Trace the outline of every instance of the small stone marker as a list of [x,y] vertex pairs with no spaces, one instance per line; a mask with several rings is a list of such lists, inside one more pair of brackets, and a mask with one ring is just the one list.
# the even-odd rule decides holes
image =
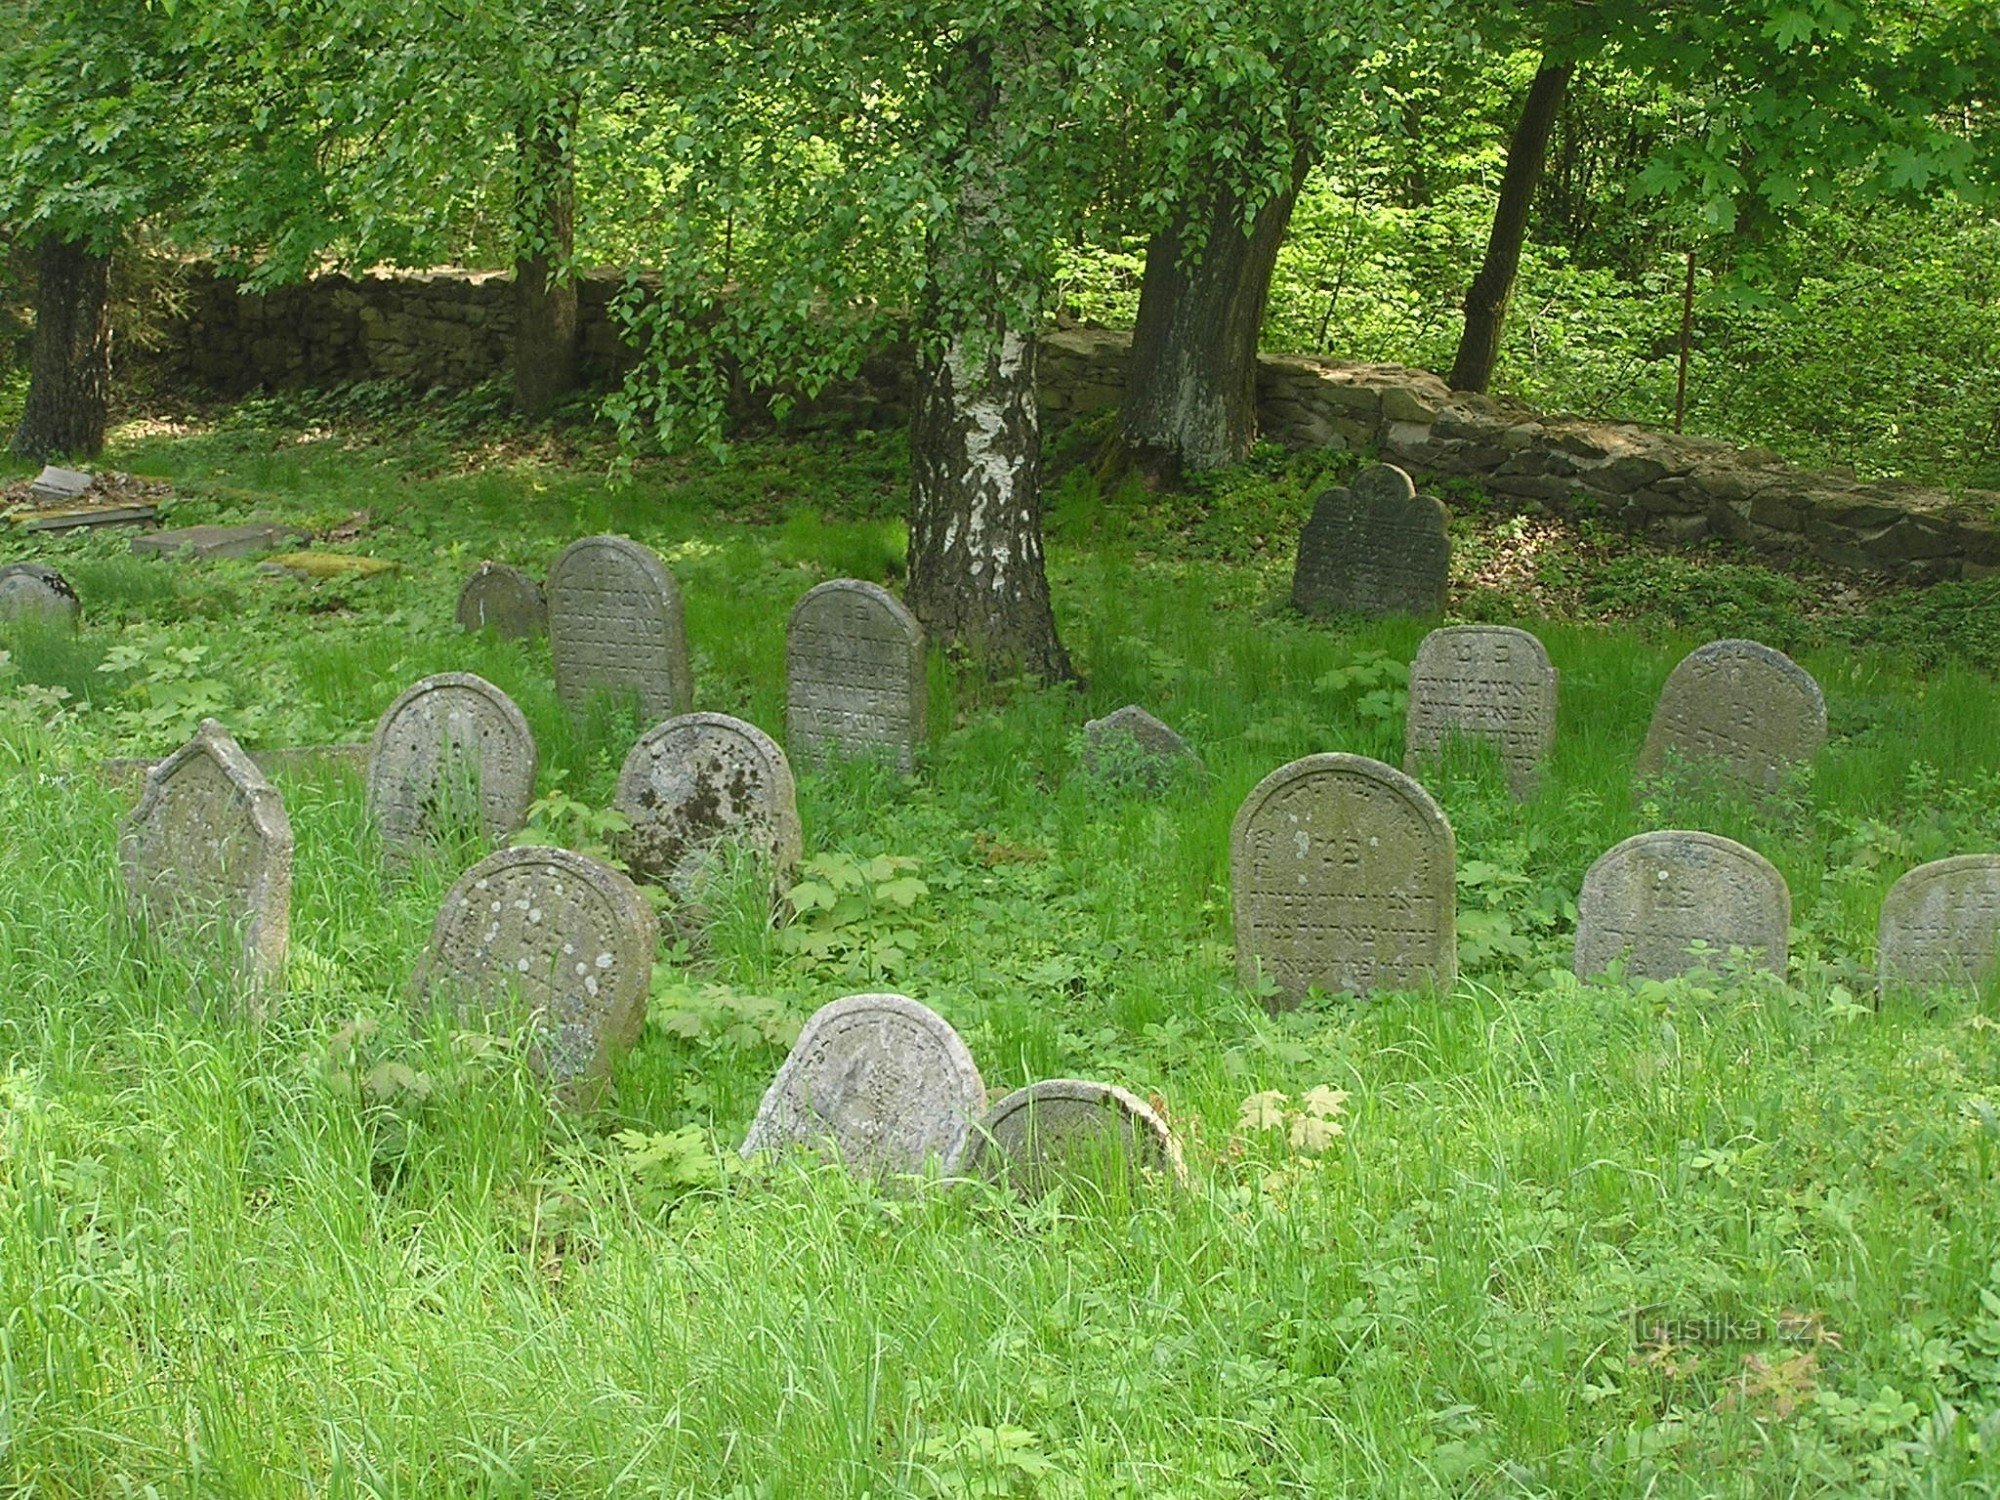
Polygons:
[[619,850],[636,877],[660,886],[698,910],[702,886],[722,843],[737,839],[771,866],[775,889],[789,885],[803,854],[793,775],[782,750],[756,726],[722,714],[696,713],[665,720],[642,736],[628,755],[618,780],[613,805],[632,825]]
[[507,1021],[533,1015],[535,1040],[529,1061],[539,1075],[562,1087],[603,1080],[616,1053],[634,1043],[642,1031],[659,930],[652,909],[638,889],[618,871],[583,854],[549,846],[500,850],[469,869],[449,890],[437,916],[430,947],[412,986],[420,1006],[442,1002]]
[[1087,721],[1084,727],[1084,765],[1091,773],[1116,779],[1128,777],[1156,790],[1165,785],[1178,771],[1201,769],[1200,757],[1174,730],[1137,705],[1127,705],[1101,718]]
[[1918,866],[1899,879],[1883,901],[1878,932],[1878,971],[1880,992],[1928,988],[1974,989],[1993,978],[2000,959],[2000,855],[1984,854],[1951,857]]
[[95,477],[88,473],[50,465],[45,467],[30,486],[29,494],[32,500],[48,503],[61,503],[80,499],[92,489]]
[[1432,631],[1423,639],[1410,673],[1406,731],[1405,770],[1413,772],[1435,761],[1454,735],[1491,742],[1503,760],[1511,792],[1517,799],[1531,796],[1539,783],[1541,765],[1554,747],[1559,677],[1539,639],[1524,630],[1495,625],[1462,625]]
[[1690,955],[1690,945],[1702,941],[1717,958],[1733,947],[1755,951],[1757,966],[1782,975],[1787,963],[1791,897],[1781,873],[1760,854],[1732,840],[1704,832],[1662,830],[1633,835],[1602,855],[1588,870],[1578,899],[1574,972],[1588,980],[1622,957],[1629,978],[1667,980],[1704,962]]
[[199,560],[238,558],[299,546],[310,540],[310,533],[299,528],[275,523],[254,523],[239,525],[204,525],[160,531],[132,538],[129,545],[134,555],[187,556]]
[[530,727],[514,702],[498,687],[470,673],[447,673],[424,678],[399,696],[378,722],[370,749],[367,783],[367,807],[392,858],[452,827],[476,826],[488,839],[502,839],[524,825],[532,798],[539,756]]
[[571,544],[552,566],[547,583],[547,617],[557,690],[571,708],[581,708],[594,692],[636,695],[643,713],[652,720],[687,712],[692,702],[692,683],[680,593],[664,563],[647,548],[620,536],[595,536]]
[[483,561],[466,580],[457,599],[456,622],[467,631],[491,629],[505,639],[530,639],[547,631],[547,606],[541,586],[529,574],[502,562]]
[[923,631],[909,610],[884,588],[862,581],[840,578],[809,590],[792,610],[787,629],[787,742],[807,762],[817,762],[830,749],[845,755],[888,754],[906,775],[913,769],[914,748],[926,733],[927,673]]
[[239,955],[240,973],[253,989],[268,990],[282,985],[287,960],[293,836],[281,797],[223,727],[205,719],[192,740],[147,773],[140,804],[120,823],[119,856],[127,892],[134,909],[149,926],[177,941],[226,944]]
[[80,602],[76,591],[56,569],[37,563],[18,563],[0,567],[0,621],[31,619],[75,627],[80,614]]
[[1353,754],[1317,754],[1292,762],[1266,776],[1241,803],[1231,834],[1232,895],[1239,981],[1249,988],[1268,980],[1275,1009],[1295,1007],[1312,987],[1331,993],[1426,987],[1447,992],[1456,982],[1455,839],[1442,810],[1418,783],[1389,765]]
[[1450,552],[1445,508],[1432,496],[1418,496],[1409,475],[1392,465],[1378,464],[1358,472],[1349,487],[1330,489],[1319,496],[1299,542],[1292,593],[1295,608],[1315,616],[1344,612],[1373,616],[1396,614],[1427,615],[1441,613],[1446,601]]
[[985,1089],[976,1066],[961,1038],[940,1015],[906,997],[889,993],[847,996],[820,1009],[809,1020],[763,1099],[741,1151],[744,1157],[796,1148],[829,1146],[850,1171],[865,1176],[921,1172],[934,1160],[944,1174],[956,1173],[975,1121],[985,1109]]
[[1826,744],[1827,720],[1823,693],[1814,678],[1782,653],[1754,641],[1726,639],[1700,646],[1677,664],[1661,691],[1636,768],[1638,778],[1656,778],[1669,769],[1670,758],[1711,764],[1729,779],[1761,793],[1779,789],[1792,765],[1812,760]]
[[1151,1106],[1120,1087],[1082,1080],[1059,1079],[1039,1082],[1008,1095],[988,1113],[975,1132],[966,1154],[965,1173],[1009,1184],[1031,1197],[1040,1197],[1067,1180],[1102,1180],[1107,1172],[1120,1174],[1135,1189],[1151,1175],[1178,1186],[1185,1178],[1180,1150],[1167,1124]]

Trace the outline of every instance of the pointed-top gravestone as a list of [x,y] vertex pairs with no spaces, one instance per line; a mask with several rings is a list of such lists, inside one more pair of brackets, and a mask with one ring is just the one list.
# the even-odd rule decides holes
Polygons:
[[531,575],[507,564],[489,560],[481,562],[464,584],[457,600],[456,619],[461,628],[473,632],[489,629],[506,639],[529,639],[544,633],[547,627],[547,606],[542,588]]
[[2000,964],[2000,855],[1978,854],[1946,858],[1914,868],[1897,881],[1883,902],[1878,928],[1878,971],[1880,991],[1935,989],[1973,990],[1993,979]]
[[990,1110],[975,1132],[966,1155],[965,1173],[1012,1186],[1033,1198],[1065,1182],[1079,1180],[1102,1183],[1114,1175],[1136,1189],[1149,1177],[1177,1186],[1185,1179],[1181,1153],[1168,1125],[1153,1108],[1121,1087],[1082,1080],[1061,1079],[1039,1082],[1010,1094]]
[[[1733,947],[1752,952],[1754,965],[1782,975],[1786,970],[1791,900],[1783,876],[1765,857],[1732,840],[1706,832],[1663,830],[1634,835],[1603,854],[1587,872],[1578,898],[1574,969],[1579,978],[1590,978],[1620,959],[1629,978],[1665,980],[1726,957]],[[1707,958],[1694,956],[1696,944],[1703,945]]]
[[822,584],[806,593],[792,611],[787,630],[787,740],[792,752],[811,764],[830,750],[850,756],[885,754],[906,774],[913,768],[914,749],[926,733],[927,673],[923,631],[906,607],[886,590],[867,582],[842,578]]
[[1531,796],[1539,783],[1541,765],[1554,747],[1559,679],[1540,641],[1527,631],[1496,625],[1462,625],[1431,631],[1424,639],[1411,668],[1406,723],[1405,770],[1415,772],[1435,763],[1454,736],[1491,743],[1501,760],[1515,798]]
[[686,712],[692,703],[692,682],[680,592],[664,563],[646,547],[620,536],[595,536],[571,544],[551,568],[546,588],[549,636],[557,691],[572,708],[582,707],[594,693],[634,697],[649,720]]
[[1436,802],[1409,776],[1376,760],[1352,754],[1318,754],[1290,763],[1266,776],[1243,801],[1231,833],[1232,895],[1239,981],[1249,988],[1268,982],[1276,1007],[1294,1007],[1314,988],[1329,993],[1424,988],[1447,992],[1456,982],[1455,843],[1452,829]]
[[75,627],[80,613],[80,602],[76,591],[56,569],[39,563],[18,563],[0,567],[0,621],[30,619]]
[[1711,767],[1729,780],[1759,793],[1778,790],[1794,766],[1811,761],[1826,744],[1827,718],[1823,693],[1813,677],[1782,653],[1752,640],[1726,639],[1705,644],[1675,666],[1660,694],[1635,771],[1640,779],[1657,778],[1679,764]]
[[836,1001],[812,1015],[761,1103],[741,1152],[746,1157],[800,1147],[826,1149],[858,1176],[918,1173],[933,1165],[948,1175],[957,1170],[971,1131],[985,1107],[985,1090],[977,1068],[962,1040],[941,1016],[905,996],[863,993]]
[[1319,616],[1339,613],[1427,615],[1441,613],[1446,603],[1450,551],[1445,508],[1434,497],[1417,495],[1409,475],[1392,465],[1377,464],[1358,472],[1348,487],[1331,489],[1320,495],[1299,542],[1293,585],[1293,604],[1304,613]]
[[172,942],[222,945],[252,989],[269,990],[283,983],[288,948],[293,836],[280,795],[219,723],[205,719],[192,740],[147,773],[140,804],[120,823],[119,856],[129,899],[144,923]]
[[470,673],[445,673],[423,679],[399,696],[379,721],[370,747],[367,783],[367,805],[392,859],[452,828],[475,828],[490,839],[504,838],[524,825],[532,798],[539,757],[532,732],[516,704],[498,687]]
[[1177,732],[1137,705],[1127,705],[1101,718],[1090,720],[1084,725],[1084,765],[1091,773],[1113,780],[1134,780],[1156,790],[1166,784],[1177,772],[1201,769],[1200,758]]

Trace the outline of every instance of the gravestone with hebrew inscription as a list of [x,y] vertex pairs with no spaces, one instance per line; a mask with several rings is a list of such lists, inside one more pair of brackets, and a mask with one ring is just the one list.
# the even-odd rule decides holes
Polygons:
[[651,905],[627,877],[599,860],[562,848],[536,846],[501,850],[468,869],[448,892],[439,910],[427,954],[412,985],[418,1007],[443,1006],[505,1026],[530,1021],[532,1067],[552,1084],[579,1089],[606,1076],[615,1056],[642,1033],[659,930]]
[[193,947],[213,945],[227,953],[250,988],[267,992],[283,984],[288,951],[293,835],[280,795],[219,723],[205,719],[193,739],[147,773],[140,803],[119,825],[119,857],[129,900],[144,924],[170,941]]
[[367,778],[367,807],[392,858],[402,856],[425,841],[454,830],[476,830],[489,839],[502,839],[524,826],[533,794],[539,754],[530,728],[514,701],[490,682],[470,673],[445,673],[423,679],[399,696],[378,722],[370,749]]
[[1878,979],[1881,992],[1930,989],[1975,989],[1993,980],[2000,969],[2000,855],[1974,854],[1933,861],[1909,871],[1890,889],[1881,909],[1878,932]]
[[1825,745],[1828,720],[1822,691],[1812,676],[1782,653],[1755,641],[1727,639],[1708,643],[1686,656],[1671,672],[1656,705],[1636,769],[1638,778],[1649,780],[1681,771],[1711,770],[1731,782],[1760,793],[1779,790],[1794,767],[1810,762]]
[[546,585],[548,630],[557,691],[572,708],[582,707],[593,694],[635,697],[649,721],[688,711],[692,701],[692,680],[680,593],[666,565],[646,547],[620,536],[595,536],[573,543],[553,564]]
[[1456,981],[1455,840],[1442,810],[1419,784],[1395,768],[1356,754],[1316,754],[1291,763],[1266,776],[1241,803],[1231,834],[1232,895],[1239,979],[1247,988],[1267,984],[1274,1007],[1294,1007],[1314,988],[1331,994],[1419,988],[1448,991]]
[[541,585],[529,574],[507,564],[489,560],[481,562],[462,587],[455,607],[458,626],[472,633],[488,629],[507,639],[531,639],[547,631],[547,604]]
[[918,1173],[932,1166],[947,1174],[957,1171],[974,1124],[984,1112],[987,1096],[977,1068],[962,1040],[941,1016],[907,997],[887,993],[847,996],[820,1009],[810,1018],[761,1103],[741,1151],[744,1157],[802,1147],[828,1151],[859,1176]]
[[1330,489],[1319,496],[1299,541],[1292,592],[1295,608],[1314,616],[1353,613],[1369,616],[1439,614],[1446,604],[1450,552],[1445,508],[1434,497],[1418,495],[1408,474],[1393,465],[1378,464],[1360,471],[1347,487]]
[[1148,1104],[1118,1086],[1073,1079],[1042,1080],[1008,1095],[989,1111],[974,1134],[966,1155],[965,1173],[1009,1185],[1037,1199],[1067,1181],[1080,1180],[1105,1184],[1117,1178],[1133,1189],[1151,1180],[1177,1185],[1185,1178],[1181,1152],[1166,1121]]
[[1490,743],[1501,759],[1512,793],[1518,798],[1530,797],[1538,786],[1542,765],[1554,747],[1557,713],[1558,677],[1539,639],[1524,630],[1496,625],[1461,625],[1431,631],[1422,642],[1409,674],[1405,769],[1414,773],[1437,762],[1454,737]]
[[1093,774],[1115,781],[1134,781],[1156,790],[1166,785],[1176,774],[1202,769],[1200,758],[1181,736],[1163,722],[1136,705],[1127,705],[1105,716],[1085,722],[1083,764]]
[[791,751],[811,763],[833,751],[845,756],[884,755],[906,773],[913,769],[915,746],[923,740],[926,728],[927,672],[923,632],[912,614],[892,594],[872,583],[845,579],[824,583],[807,592],[793,609],[787,628],[787,741]]
[[1665,980],[1695,968],[1719,966],[1733,948],[1749,951],[1755,966],[1783,975],[1787,961],[1791,900],[1783,876],[1765,857],[1735,841],[1706,832],[1660,830],[1631,836],[1602,855],[1587,872],[1578,898],[1574,969],[1579,978],[1590,978],[1620,960],[1628,978]]
[[80,614],[80,602],[76,591],[57,569],[38,563],[16,563],[0,567],[0,621],[33,621],[75,628]]

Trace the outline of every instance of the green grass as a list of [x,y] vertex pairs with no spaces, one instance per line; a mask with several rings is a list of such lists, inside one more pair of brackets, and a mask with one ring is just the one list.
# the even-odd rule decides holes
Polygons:
[[[1479,571],[1541,533],[1461,499],[1457,614],[1531,625],[1562,672],[1562,735],[1538,797],[1517,809],[1491,766],[1430,781],[1459,834],[1466,973],[1454,995],[1321,1001],[1274,1019],[1233,983],[1225,847],[1235,806],[1264,772],[1301,753],[1340,748],[1400,761],[1401,712],[1372,685],[1416,650],[1421,624],[1308,626],[1279,604],[1317,461],[1268,460],[1185,502],[1064,487],[1052,529],[1057,614],[1090,685],[1083,693],[992,683],[933,662],[933,731],[913,782],[861,764],[800,778],[808,855],[917,859],[906,957],[871,968],[860,943],[825,962],[787,952],[745,882],[722,900],[704,952],[670,949],[656,974],[653,1021],[598,1115],[552,1112],[519,1066],[516,1041],[413,1029],[406,990],[453,863],[385,873],[350,772],[281,777],[297,838],[292,991],[261,1029],[216,1014],[220,974],[126,931],[113,849],[125,801],[84,769],[101,755],[164,751],[212,712],[257,746],[357,739],[417,675],[476,670],[519,701],[543,747],[543,787],[603,807],[636,722],[561,712],[543,649],[460,635],[449,623],[456,584],[483,555],[539,569],[578,534],[624,529],[668,556],[686,594],[698,703],[782,732],[783,622],[798,594],[829,575],[895,578],[902,461],[895,440],[754,445],[731,464],[646,464],[619,487],[586,444],[344,422],[317,439],[253,406],[207,434],[125,442],[118,466],[174,475],[189,493],[174,520],[374,514],[350,545],[403,563],[389,579],[304,585],[239,564],[135,563],[115,537],[61,539],[44,550],[86,597],[84,635],[12,643],[0,757],[0,1483],[21,1494],[578,1496],[1991,1495],[2000,1482],[2000,1012],[1992,996],[1869,1007],[1874,918],[1886,886],[1921,859],[2000,846],[2000,701],[1975,649],[1988,606],[1940,612],[1935,590],[1828,608],[1820,585],[1719,554],[1689,561],[1570,532],[1517,571]],[[844,992],[909,992],[952,1020],[995,1091],[1062,1073],[1107,1079],[1159,1100],[1187,1145],[1190,1191],[1146,1201],[1020,1203],[977,1189],[889,1197],[827,1169],[745,1174],[730,1156],[800,1020]],[[1566,979],[1573,896],[1591,859],[1632,831],[1711,827],[1771,856],[1795,892],[1792,973],[1609,988]],[[1687,647],[1764,620],[1826,686],[1835,737],[1808,787],[1761,812],[1695,796],[1634,806],[1629,774],[1657,688]],[[1081,771],[1078,726],[1136,700],[1188,735],[1208,768],[1155,799]],[[1314,1087],[1345,1091],[1333,1139],[1243,1124],[1244,1101],[1276,1091],[1288,1124]],[[1634,1337],[1633,1309],[1728,1322],[1737,1340],[1663,1347]]]

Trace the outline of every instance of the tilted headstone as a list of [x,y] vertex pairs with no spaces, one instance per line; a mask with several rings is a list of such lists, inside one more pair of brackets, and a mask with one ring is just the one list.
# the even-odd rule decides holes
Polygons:
[[507,564],[488,560],[481,563],[463,585],[456,604],[456,621],[464,630],[475,632],[489,629],[506,639],[528,639],[545,633],[547,626],[547,605],[541,585],[529,574]]
[[1035,1198],[1070,1179],[1098,1180],[1115,1173],[1135,1188],[1150,1176],[1178,1185],[1185,1178],[1181,1152],[1168,1125],[1152,1107],[1121,1087],[1082,1080],[1061,1079],[1039,1082],[1008,1095],[989,1111],[973,1136],[966,1155],[965,1174],[1008,1184]]
[[959,1036],[941,1016],[905,996],[865,993],[837,1000],[812,1015],[760,1104],[741,1153],[746,1157],[798,1147],[827,1148],[856,1175],[915,1173],[934,1163],[946,1174],[957,1171],[974,1123],[985,1110],[985,1089],[973,1059]]
[[642,735],[623,764],[612,805],[632,826],[620,839],[620,853],[636,877],[660,886],[690,905],[699,906],[701,890],[724,843],[736,840],[770,865],[776,887],[788,886],[802,856],[802,838],[792,774],[782,750],[756,726],[722,714],[696,713],[667,720]]
[[35,500],[50,503],[60,503],[80,499],[93,488],[95,481],[90,473],[47,465],[30,485],[30,497]]
[[1661,691],[1635,771],[1640,778],[1657,778],[1675,761],[1709,764],[1729,779],[1761,793],[1779,789],[1793,765],[1812,760],[1826,744],[1827,718],[1823,693],[1813,677],[1780,652],[1754,641],[1726,639],[1700,646],[1677,664]]
[[1489,742],[1502,759],[1511,792],[1519,799],[1532,795],[1539,783],[1541,766],[1554,747],[1559,677],[1539,639],[1524,630],[1495,625],[1462,625],[1431,631],[1423,640],[1411,668],[1408,686],[1405,769],[1412,772],[1435,762],[1453,736]]
[[1918,866],[1899,879],[1884,899],[1878,928],[1878,970],[1880,990],[1885,994],[1899,989],[1972,989],[1994,978],[2000,957],[2000,855],[1980,854],[1951,857]]
[[1417,495],[1409,475],[1393,465],[1379,464],[1360,471],[1347,487],[1330,489],[1319,496],[1299,541],[1292,592],[1295,607],[1308,614],[1356,613],[1369,616],[1441,614],[1446,602],[1450,553],[1446,511],[1435,497]]
[[392,857],[453,828],[476,828],[490,839],[502,839],[524,825],[533,794],[539,754],[530,728],[515,703],[498,687],[470,673],[446,673],[423,679],[399,696],[378,722],[370,749],[367,782],[368,809]]
[[1178,771],[1197,770],[1202,764],[1196,752],[1170,727],[1137,705],[1128,705],[1100,718],[1087,721],[1084,727],[1084,761],[1086,768],[1098,775],[1136,780],[1156,789],[1166,784]]
[[146,924],[174,942],[221,945],[235,955],[242,977],[256,990],[282,985],[288,952],[293,835],[280,795],[219,723],[205,719],[192,740],[147,773],[141,802],[120,824],[118,853],[130,902]]
[[1705,944],[1713,962],[1735,947],[1755,952],[1755,965],[1783,975],[1787,961],[1791,897],[1781,873],[1762,855],[1727,838],[1704,832],[1663,830],[1638,834],[1611,848],[1588,869],[1578,898],[1574,969],[1579,978],[1590,978],[1622,958],[1627,977],[1667,980],[1705,963],[1690,952],[1695,943]]
[[35,620],[74,627],[80,614],[80,602],[76,591],[56,569],[37,563],[18,563],[0,567],[0,621]]
[[636,1041],[643,1029],[659,926],[649,903],[628,878],[599,861],[567,849],[535,846],[501,850],[474,865],[452,886],[439,909],[429,949],[412,986],[419,1007],[443,1004],[510,1024],[533,1017],[531,1063],[539,1075],[563,1087],[604,1078],[616,1054]]
[[805,593],[793,610],[787,628],[787,742],[793,752],[810,763],[832,750],[844,755],[885,754],[906,773],[913,769],[914,749],[926,733],[927,673],[923,632],[911,612],[889,592],[871,583],[844,579],[826,582]]
[[1456,982],[1455,839],[1442,810],[1419,784],[1393,767],[1357,754],[1317,754],[1292,762],[1266,776],[1241,803],[1231,834],[1232,894],[1239,980],[1247,987],[1268,981],[1276,1007],[1295,1007],[1313,987],[1333,994],[1427,987],[1443,993]]
[[548,628],[557,690],[568,705],[579,708],[595,693],[635,696],[649,720],[686,712],[692,703],[692,679],[679,590],[663,562],[647,548],[620,536],[595,536],[571,544],[551,568],[546,587]]

